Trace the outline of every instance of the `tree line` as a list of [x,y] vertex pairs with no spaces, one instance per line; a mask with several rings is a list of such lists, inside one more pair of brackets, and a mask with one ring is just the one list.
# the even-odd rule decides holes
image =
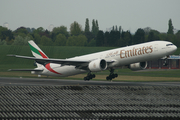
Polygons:
[[173,42],[173,43],[179,47],[180,47],[180,30],[176,33],[174,33],[174,29],[171,18],[168,22],[168,28],[167,33],[160,33],[159,31],[151,29],[150,27],[144,28],[145,29],[140,28],[133,34],[129,31],[123,31],[122,27],[113,26],[111,30],[105,32],[99,29],[98,21],[93,19],[92,21],[92,25],[90,28],[89,24],[89,20],[90,19],[86,18],[85,25],[85,29],[83,30],[81,25],[78,22],[74,21],[70,26],[70,30],[68,31],[66,26],[54,27],[52,31],[45,30],[45,29],[41,27],[37,28],[38,29],[32,28],[20,27],[13,31],[10,30],[5,27],[0,26],[0,45],[27,45],[29,40],[34,40],[38,45],[49,46],[102,46],[115,47],[119,47],[128,46],[134,44],[142,43],[150,41],[159,40],[165,40]]

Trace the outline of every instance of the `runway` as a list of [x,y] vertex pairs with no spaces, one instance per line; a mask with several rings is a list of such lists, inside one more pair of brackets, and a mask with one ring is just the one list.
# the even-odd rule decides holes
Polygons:
[[35,85],[52,86],[69,86],[74,85],[72,86],[79,85],[92,85],[109,86],[180,86],[180,82],[127,82],[107,81],[96,81],[90,80],[92,81],[77,80],[61,79],[57,79],[39,78],[16,78],[4,77],[0,77],[0,84],[1,86],[8,85]]

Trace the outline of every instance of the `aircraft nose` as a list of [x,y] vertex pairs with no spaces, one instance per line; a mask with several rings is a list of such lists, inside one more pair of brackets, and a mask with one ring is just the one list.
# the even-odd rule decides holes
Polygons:
[[177,49],[177,46],[174,45],[172,48],[172,50],[174,53]]
[[174,51],[178,50],[177,49],[177,46],[174,45]]

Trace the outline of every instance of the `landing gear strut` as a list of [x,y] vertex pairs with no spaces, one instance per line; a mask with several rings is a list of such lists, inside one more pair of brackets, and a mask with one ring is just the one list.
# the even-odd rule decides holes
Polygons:
[[164,61],[163,64],[163,66],[167,66],[168,65],[167,60],[169,57],[170,56],[167,56]]
[[114,69],[112,67],[110,70],[110,75],[106,77],[107,80],[111,80],[119,76],[117,75],[119,74],[114,74]]
[[95,74],[91,74],[91,72],[89,72],[86,77],[84,77],[85,82],[87,80],[88,82],[91,78],[92,79],[96,77]]

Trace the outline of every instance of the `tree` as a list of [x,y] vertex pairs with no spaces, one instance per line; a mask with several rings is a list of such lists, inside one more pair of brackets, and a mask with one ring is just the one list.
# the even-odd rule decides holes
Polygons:
[[76,46],[76,44],[77,36],[71,36],[69,37],[68,38],[66,44],[66,46]]
[[76,44],[76,46],[86,46],[87,44],[87,40],[86,36],[81,34],[80,36],[79,34]]
[[96,19],[96,22],[93,18],[92,25],[92,30],[91,30],[93,35],[96,36],[99,30],[98,21]]
[[69,46],[83,46],[87,45],[87,39],[84,35],[80,35],[78,36],[70,36],[67,40],[66,45]]
[[104,35],[104,45],[107,46],[108,46],[109,38],[109,32],[107,30]]
[[0,45],[7,45],[5,40],[1,40],[0,38]]
[[96,46],[103,46],[104,44],[104,32],[100,30],[97,35]]
[[136,44],[145,42],[145,33],[143,29],[139,28],[136,32],[133,38],[133,43]]
[[20,33],[22,33],[26,35],[27,33],[28,35],[28,30],[24,27],[20,27],[18,28],[13,32],[17,35]]
[[174,41],[177,41],[173,44],[176,44],[179,48],[180,46],[180,29],[175,35],[176,36],[176,40]]
[[172,24],[172,20],[170,19],[168,23],[168,30],[167,34],[174,34],[173,30],[174,28]]
[[85,36],[86,36],[88,44],[94,37],[94,34],[93,36],[92,32],[85,32]]
[[51,46],[53,42],[52,41],[51,39],[45,36],[42,36],[41,39],[41,45],[46,46]]
[[118,31],[117,24],[115,30],[116,31]]
[[87,46],[94,47],[96,46],[96,41],[97,40],[94,39],[90,40],[90,41]]
[[177,39],[180,41],[180,29],[176,34]]
[[0,39],[3,40],[7,38],[4,36],[4,32],[8,30],[7,28],[0,26]]
[[58,34],[56,37],[56,39],[54,43],[56,46],[65,46],[66,44],[66,38],[64,34]]
[[28,32],[29,33],[34,33],[32,32],[36,29],[34,28],[28,28],[30,27],[26,28],[26,29]]
[[93,34],[90,32],[89,21],[88,17],[87,19],[86,17],[85,28],[85,32],[84,33],[87,39],[88,44],[91,40],[92,39],[94,38]]
[[18,35],[15,39],[13,45],[28,45],[28,41],[30,40],[30,37],[26,36],[27,37],[23,37]]
[[148,41],[153,41],[154,39],[154,33],[151,31],[148,36],[148,40],[146,41],[150,42]]
[[99,29],[98,21],[96,19],[96,30],[95,28],[96,31],[94,32],[98,33]]
[[121,35],[122,30],[121,32],[121,26],[119,26],[119,31]]
[[40,44],[41,38],[41,36],[37,33],[35,33],[34,36],[34,40],[36,44]]
[[[45,29],[42,27],[40,27],[38,28],[33,30],[33,33],[32,33],[34,37],[35,41],[35,43],[39,44],[41,40],[41,36],[42,38],[43,34],[41,34],[45,32]],[[39,36],[37,36],[38,33]],[[48,35],[48,37],[49,37],[49,36]]]
[[123,46],[127,46],[132,44],[132,36],[130,32],[131,31],[125,31],[127,32],[122,31],[121,36],[117,43],[117,45],[123,47]]
[[[163,40],[165,39],[161,39],[160,36],[160,32],[156,30],[151,30],[148,36],[148,38],[151,33],[152,36],[149,37],[152,37],[148,39],[152,41],[155,40],[161,40],[159,39]],[[161,34],[162,34],[162,33],[161,32]],[[153,34],[154,35],[152,35],[152,34]]]
[[168,33],[162,33],[158,35],[160,41],[161,40],[166,40],[167,34]]
[[38,29],[34,32],[36,32],[40,33],[45,31],[46,30],[42,27],[38,27],[40,28],[36,28]]
[[150,33],[151,29],[150,27],[147,27],[143,29],[146,35],[148,35]]
[[87,19],[86,17],[85,28],[85,33],[86,33],[90,32],[89,21],[88,17]]
[[75,22],[70,25],[70,32],[72,36],[75,35],[73,36],[77,36],[81,34],[82,32],[82,26],[75,21],[73,21]]
[[124,42],[125,42],[124,46],[127,46],[132,44],[132,36],[130,32],[131,31],[126,31],[124,37]]
[[61,27],[54,27],[52,32],[51,35],[52,40],[55,41],[57,35],[61,34],[65,36],[67,39],[69,35],[69,34],[67,30],[67,27],[63,26],[59,26]]
[[11,44],[12,44],[14,37],[13,32],[12,31],[7,29],[7,28],[0,26],[0,38],[3,42],[4,39],[6,41],[8,45]]
[[118,41],[120,38],[120,32],[118,31],[114,31],[112,29],[109,35],[108,44],[110,46],[117,46]]
[[47,29],[44,31],[39,33],[40,36],[45,36],[49,38],[50,38],[50,33]]

